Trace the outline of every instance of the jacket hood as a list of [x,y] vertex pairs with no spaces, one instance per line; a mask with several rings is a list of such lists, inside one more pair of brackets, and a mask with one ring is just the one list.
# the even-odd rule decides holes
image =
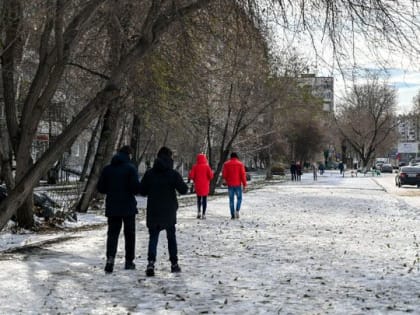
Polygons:
[[111,162],[112,165],[116,165],[125,163],[129,163],[130,161],[129,155],[123,152],[118,152],[118,153],[114,155],[111,161]]
[[197,155],[196,160],[197,164],[207,164],[208,162],[206,157],[205,154],[204,154],[201,153]]
[[165,171],[171,169],[173,169],[173,161],[171,158],[167,157],[157,157],[154,162],[153,169],[157,170],[158,171]]

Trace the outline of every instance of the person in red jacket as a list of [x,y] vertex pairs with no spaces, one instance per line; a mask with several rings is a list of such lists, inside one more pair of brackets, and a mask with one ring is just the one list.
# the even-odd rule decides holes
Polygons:
[[[200,218],[205,219],[206,217],[207,201],[207,197],[209,193],[210,187],[210,182],[214,175],[214,174],[209,165],[206,156],[201,153],[197,155],[196,162],[193,166],[189,173],[189,179],[193,181],[195,190],[197,197],[197,218],[200,219]],[[201,212],[201,207],[202,209],[202,215]]]
[[[228,187],[231,219],[238,219],[242,201],[242,187],[244,192],[247,185],[246,175],[245,168],[243,164],[239,159],[237,153],[232,152],[230,156],[230,160],[224,163],[222,172],[222,176],[225,182]],[[234,199],[236,195],[237,201],[235,208]]]

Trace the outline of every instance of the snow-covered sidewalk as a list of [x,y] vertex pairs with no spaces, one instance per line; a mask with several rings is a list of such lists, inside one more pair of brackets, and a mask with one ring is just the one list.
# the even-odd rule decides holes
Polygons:
[[180,208],[177,229],[181,274],[171,274],[168,259],[165,232],[160,238],[156,276],[148,279],[144,274],[148,237],[144,220],[139,220],[137,226],[137,271],[123,270],[123,240],[121,236],[117,262],[113,275],[103,273],[106,228],[71,234],[72,240],[11,254],[0,254],[0,314],[201,314],[387,314],[420,313],[420,263],[419,258],[420,210],[400,197],[385,191],[384,186],[392,183],[393,177],[383,177],[379,180],[372,177],[343,178],[333,172],[319,177],[315,183],[308,173],[300,182],[289,182],[272,185],[245,193],[240,220],[230,220],[227,195],[209,199],[207,220],[197,220],[195,206]]

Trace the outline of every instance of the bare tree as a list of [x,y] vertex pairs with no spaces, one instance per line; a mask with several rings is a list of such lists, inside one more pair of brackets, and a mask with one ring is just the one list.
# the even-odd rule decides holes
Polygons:
[[419,90],[415,97],[413,99],[413,110],[415,114],[420,115],[420,90]]
[[350,93],[346,96],[336,117],[336,125],[340,133],[345,141],[350,144],[353,149],[361,159],[363,167],[367,167],[374,156],[376,151],[389,137],[394,132],[397,125],[397,121],[395,112],[396,102],[396,91],[384,82],[380,82],[376,76],[369,78],[368,83],[361,85],[354,85]]

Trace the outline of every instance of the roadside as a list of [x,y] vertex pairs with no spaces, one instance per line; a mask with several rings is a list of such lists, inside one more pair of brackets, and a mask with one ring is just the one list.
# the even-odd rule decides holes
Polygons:
[[380,176],[373,177],[372,179],[386,191],[399,199],[402,200],[411,206],[419,209],[420,214],[420,189],[415,186],[407,186],[399,187],[395,185],[395,179],[396,173],[391,174],[383,174]]

